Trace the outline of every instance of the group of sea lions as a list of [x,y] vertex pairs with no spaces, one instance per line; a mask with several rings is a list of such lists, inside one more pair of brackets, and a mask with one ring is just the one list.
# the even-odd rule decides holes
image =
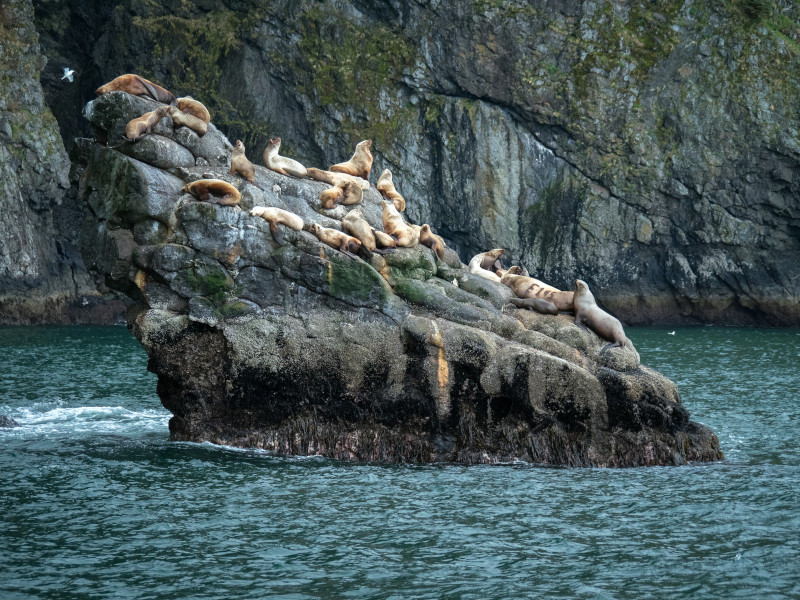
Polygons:
[[[421,226],[407,223],[400,213],[405,210],[406,201],[395,187],[391,171],[386,168],[377,180],[376,187],[383,197],[382,231],[373,228],[358,209],[350,210],[342,220],[342,231],[313,224],[307,226],[299,215],[279,208],[256,206],[249,213],[269,221],[272,235],[280,245],[285,243],[276,225],[280,224],[297,231],[304,229],[312,233],[322,242],[346,254],[353,255],[364,250],[370,253],[391,251],[397,247],[413,247],[421,243],[431,248],[440,259],[444,259],[445,241],[426,224]],[[612,343],[608,347],[624,346],[627,340],[620,321],[597,306],[594,297],[584,281],[577,278],[574,291],[563,291],[532,277],[520,265],[503,269],[501,259],[505,249],[495,249],[475,255],[469,262],[470,273],[508,286],[516,296],[510,302],[519,308],[525,308],[548,314],[558,314],[560,310],[574,312],[576,326],[587,325],[599,335]],[[370,185],[368,179],[372,167],[371,140],[360,141],[349,161],[332,165],[326,170],[307,168],[298,161],[280,155],[281,137],[272,138],[263,153],[265,167],[286,176],[314,179],[331,185],[320,194],[320,208],[331,209],[338,203],[347,206],[359,204]],[[123,91],[131,94],[147,96],[166,105],[133,119],[126,126],[126,139],[132,143],[149,133],[163,117],[170,113],[175,127],[187,126],[201,136],[206,133],[211,116],[204,105],[190,97],[177,98],[169,91],[138,75],[126,73],[95,90],[98,95],[113,91]],[[183,191],[201,200],[227,206],[237,206],[241,198],[239,190],[230,183],[216,179],[200,179],[184,186]],[[245,145],[238,139],[232,151],[229,174],[237,174],[255,186],[255,166],[245,157]]]
[[505,251],[502,247],[478,254],[470,260],[469,267],[471,273],[493,281],[499,282],[509,287],[515,295],[510,301],[515,307],[533,310],[541,313],[557,315],[560,311],[575,312],[575,324],[582,328],[585,324],[601,337],[611,342],[606,348],[624,346],[627,340],[621,322],[598,306],[593,295],[584,281],[576,279],[574,291],[563,291],[530,276],[525,268],[516,265],[504,270],[502,266],[501,258]]

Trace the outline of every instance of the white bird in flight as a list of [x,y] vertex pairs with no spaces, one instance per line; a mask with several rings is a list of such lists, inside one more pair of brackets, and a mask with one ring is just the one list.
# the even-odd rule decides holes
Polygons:
[[61,79],[68,79],[69,82],[73,82],[73,75],[75,71],[67,67],[63,67],[63,75]]
[[673,331],[671,332],[666,333],[669,335],[675,335],[675,331]]

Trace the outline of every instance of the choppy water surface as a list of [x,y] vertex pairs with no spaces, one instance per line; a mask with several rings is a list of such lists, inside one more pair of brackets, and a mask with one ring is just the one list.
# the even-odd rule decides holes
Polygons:
[[23,427],[0,430],[0,598],[377,598],[800,598],[800,332],[719,328],[629,330],[644,362],[675,380],[694,419],[709,425],[719,436],[727,460],[719,464],[673,468],[607,469],[549,469],[526,466],[362,466],[317,459],[280,459],[262,453],[167,441],[168,412],[160,406],[143,350],[124,328],[0,328],[0,412],[16,419]]

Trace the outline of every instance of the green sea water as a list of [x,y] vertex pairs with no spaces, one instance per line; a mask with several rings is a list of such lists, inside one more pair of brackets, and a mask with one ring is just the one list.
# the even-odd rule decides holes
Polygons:
[[664,468],[598,469],[543,468],[524,465],[462,466],[357,465],[316,458],[278,458],[262,452],[168,441],[168,413],[159,403],[144,351],[123,327],[27,328],[0,328],[0,413],[14,418],[22,427],[0,430],[0,599],[59,598],[237,598],[404,598],[491,599],[512,598],[663,599],[800,598],[800,331],[709,327],[674,330],[635,327],[627,331],[645,363],[675,380],[690,414],[716,431],[727,459],[715,464]]

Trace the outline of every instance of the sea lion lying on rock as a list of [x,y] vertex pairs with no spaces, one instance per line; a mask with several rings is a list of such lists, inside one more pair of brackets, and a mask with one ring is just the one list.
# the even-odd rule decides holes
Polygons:
[[181,111],[178,107],[172,106],[170,108],[170,113],[175,127],[185,126],[194,131],[200,136],[206,135],[208,123],[194,115],[186,112]]
[[305,178],[308,174],[307,170],[302,164],[295,160],[279,155],[281,140],[280,136],[270,140],[263,153],[263,159],[266,167],[281,174],[301,178]]
[[501,282],[509,287],[518,298],[541,298],[553,303],[559,310],[568,311],[573,310],[573,292],[562,291],[541,281],[534,278],[524,276],[520,274],[522,270],[520,266],[513,266],[508,269],[506,273],[502,278]]
[[356,258],[355,253],[359,251],[361,247],[361,243],[358,239],[338,230],[323,227],[317,224],[312,224],[308,230],[316,236],[322,242],[344,253]]
[[307,171],[308,177],[315,180],[330,184],[330,185],[343,187],[345,183],[350,182],[356,183],[362,190],[367,190],[370,186],[369,182],[359,177],[355,177],[344,173],[336,173],[311,167]]
[[148,96],[157,101],[167,104],[175,104],[176,99],[173,94],[162,87],[136,74],[124,74],[96,89],[95,92],[98,96],[114,91],[122,91],[134,95],[143,95]]
[[518,308],[532,310],[544,314],[557,315],[559,312],[557,307],[552,302],[539,298],[524,298],[510,297],[509,302]]
[[234,206],[238,204],[241,198],[241,194],[236,187],[225,181],[216,179],[201,179],[188,184],[182,188],[182,192],[191,194],[200,200],[215,203],[224,206]]
[[128,141],[135,142],[146,134],[152,133],[152,129],[162,118],[168,114],[170,106],[162,106],[152,111],[148,112],[137,118],[133,119],[126,125],[125,136]]
[[194,116],[207,124],[210,123],[210,114],[206,107],[200,102],[190,97],[177,98],[176,102],[177,108],[184,113]]
[[501,278],[494,271],[503,267],[499,258],[504,254],[505,250],[501,248],[497,248],[492,250],[477,254],[469,261],[469,269],[471,273],[492,281],[500,282]]
[[619,346],[624,346],[627,339],[620,321],[602,309],[597,305],[593,295],[584,281],[577,279],[575,283],[574,298],[575,324],[579,326],[585,324],[601,337],[613,343],[604,347],[603,350]]
[[367,180],[370,172],[373,161],[373,157],[370,151],[371,144],[371,140],[365,140],[358,143],[354,153],[350,159],[346,162],[333,165],[328,170],[332,172],[339,172],[344,173]]
[[[396,243],[392,237],[382,232],[375,231],[364,218],[360,210],[356,209],[350,211],[342,220],[342,227],[345,232],[360,240],[362,244],[362,248],[366,248],[370,252],[375,252],[379,254],[394,252],[393,248]],[[379,244],[376,238],[379,234],[385,236],[388,240],[382,240],[380,246],[387,249],[378,249]]]
[[395,238],[397,240],[396,245],[399,247],[413,247],[417,245],[419,241],[419,233],[405,222],[395,207],[393,203],[386,200],[382,200],[383,212],[382,219],[384,231]]
[[376,184],[376,188],[383,196],[385,198],[393,202],[399,213],[405,210],[406,203],[403,197],[397,191],[392,180],[392,174],[389,169],[385,169],[379,178]]
[[282,224],[296,231],[302,230],[304,226],[303,219],[294,213],[275,207],[268,207],[256,206],[248,213],[252,216],[257,216],[262,218],[269,222],[270,226],[270,230],[275,240],[281,245],[285,245],[285,240],[278,230],[277,225]]
[[379,230],[373,229],[372,232],[375,237],[378,248],[392,249],[397,247],[397,239],[384,232]]

